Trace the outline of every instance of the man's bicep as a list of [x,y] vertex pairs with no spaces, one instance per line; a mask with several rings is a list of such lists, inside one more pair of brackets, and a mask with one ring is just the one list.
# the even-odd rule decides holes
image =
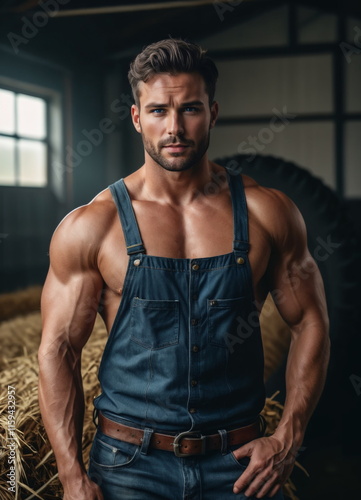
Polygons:
[[50,269],[42,293],[41,305],[43,326],[43,341],[53,341],[57,339],[70,344],[74,348],[81,349],[86,342],[92,330],[96,316],[99,301],[101,293],[102,281],[100,277],[91,272],[73,276],[65,283],[58,279],[51,268]]
[[302,258],[292,259],[286,259],[277,266],[273,271],[273,277],[270,290],[276,305],[283,319],[292,327],[300,324],[307,319],[314,321],[318,318],[322,320],[327,316],[325,296],[322,278],[316,263],[307,250]]
[[310,254],[307,245],[307,238],[306,227],[302,217],[295,205],[287,201],[289,209],[284,211],[282,220],[283,234],[276,240],[270,263],[270,290],[277,307],[283,318],[291,327],[299,325],[306,320],[315,321],[319,320],[324,321],[327,316],[325,296],[322,278],[316,263]]
[[102,290],[103,280],[97,268],[91,264],[91,258],[82,247],[81,242],[74,240],[62,240],[60,234],[60,242],[58,237],[52,241],[50,255],[50,267],[43,290],[41,304],[43,327],[42,348],[53,343],[59,344],[63,343],[70,345],[73,349],[80,350],[88,339],[93,327]]

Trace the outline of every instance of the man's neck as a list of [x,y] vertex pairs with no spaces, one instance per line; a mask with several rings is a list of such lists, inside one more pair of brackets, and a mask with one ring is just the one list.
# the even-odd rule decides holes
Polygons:
[[212,175],[215,165],[209,161],[206,154],[198,164],[184,171],[169,171],[157,164],[146,161],[141,170],[143,186],[142,193],[145,199],[154,200],[161,203],[167,203],[175,205],[185,205],[191,203],[196,199],[205,191],[205,187],[212,181]]

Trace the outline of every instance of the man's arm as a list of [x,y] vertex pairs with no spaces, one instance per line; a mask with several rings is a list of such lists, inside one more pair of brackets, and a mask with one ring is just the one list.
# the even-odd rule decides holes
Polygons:
[[84,409],[84,398],[81,371],[81,351],[91,333],[96,316],[98,303],[102,287],[102,279],[96,267],[96,242],[92,243],[94,239],[94,229],[86,224],[91,208],[82,207],[69,215],[58,228],[54,234],[50,248],[50,269],[43,289],[41,305],[43,324],[42,339],[38,354],[39,364],[39,400],[43,421],[57,461],[59,476],[64,488],[64,500],[102,500],[103,497],[98,486],[89,479],[86,473],[82,459],[82,440]]
[[290,327],[292,335],[286,370],[286,398],[282,418],[274,434],[270,437],[258,439],[243,446],[234,452],[236,459],[249,456],[251,460],[245,472],[236,482],[234,486],[235,492],[242,491],[248,496],[255,495],[258,499],[266,495],[272,496],[277,493],[292,471],[298,450],[301,446],[307,425],[320,396],[324,385],[329,357],[328,316],[322,280],[316,264],[309,253],[307,247],[306,229],[301,215],[293,203],[282,193],[271,191],[276,209],[273,213],[273,220],[268,221],[272,229],[271,234],[273,249],[268,268],[268,276],[269,288],[279,311]]

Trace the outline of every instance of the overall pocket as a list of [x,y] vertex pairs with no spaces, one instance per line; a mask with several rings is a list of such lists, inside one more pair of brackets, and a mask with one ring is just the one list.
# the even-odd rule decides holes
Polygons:
[[233,342],[235,338],[240,336],[246,337],[248,333],[252,331],[252,327],[248,325],[247,318],[249,305],[247,297],[240,297],[229,299],[207,299],[208,328],[208,340],[209,344],[226,348]]
[[148,350],[161,349],[178,344],[179,338],[179,300],[151,300],[135,297],[132,302],[131,309],[131,340]]

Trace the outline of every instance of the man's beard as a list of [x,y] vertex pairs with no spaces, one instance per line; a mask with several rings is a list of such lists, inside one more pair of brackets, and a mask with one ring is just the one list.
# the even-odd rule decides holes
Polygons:
[[206,152],[209,146],[210,136],[210,132],[208,131],[207,135],[203,137],[199,144],[197,149],[192,151],[190,155],[185,158],[181,158],[184,153],[172,153],[174,160],[165,158],[161,153],[164,146],[179,143],[193,148],[195,145],[194,141],[184,139],[182,136],[174,136],[162,141],[160,141],[156,147],[151,141],[148,141],[142,133],[142,137],[145,150],[154,161],[160,166],[166,170],[171,171],[178,171],[176,172],[187,170],[191,168],[199,162]]

